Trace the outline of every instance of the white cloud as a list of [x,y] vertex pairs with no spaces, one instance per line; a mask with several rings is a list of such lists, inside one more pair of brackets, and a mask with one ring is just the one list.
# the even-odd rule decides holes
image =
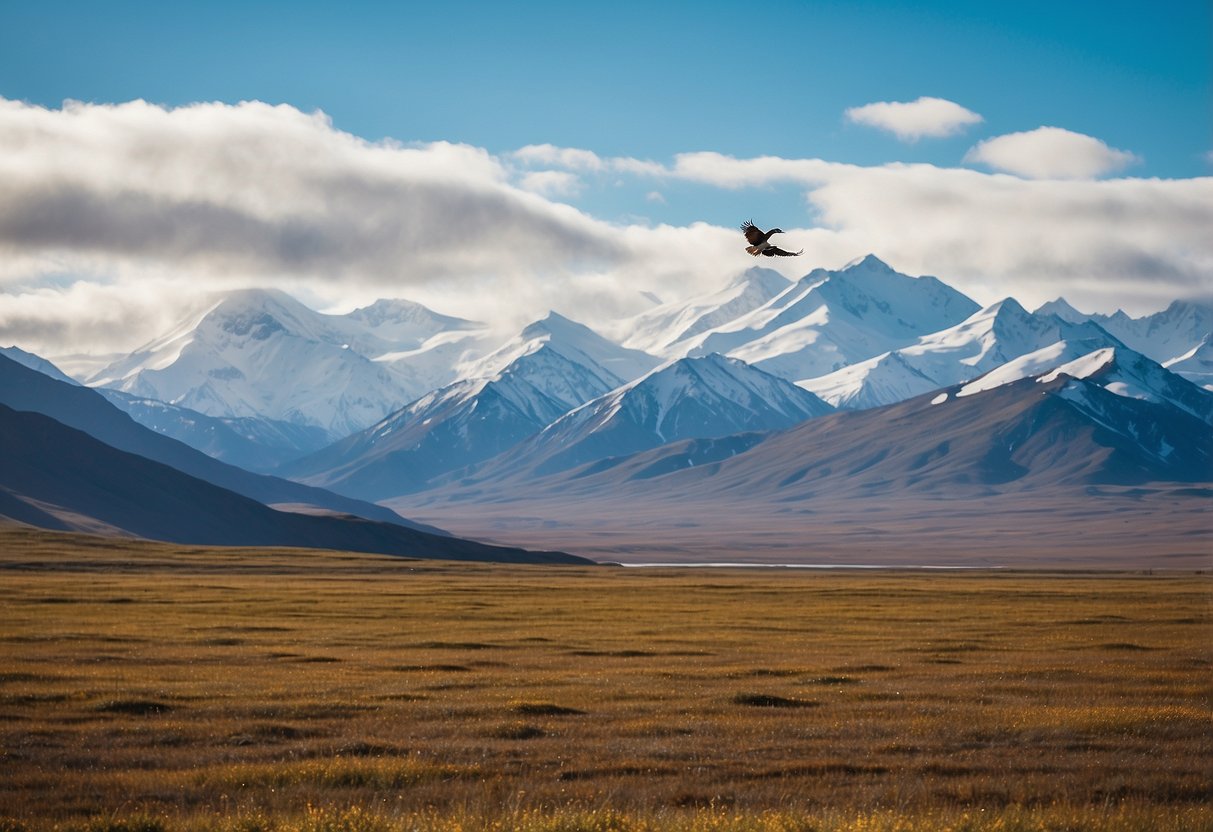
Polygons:
[[[722,265],[710,259],[715,248],[677,243],[703,236],[693,229],[644,230],[634,234],[511,184],[512,168],[480,148],[441,142],[428,144],[372,143],[335,129],[325,115],[254,102],[165,108],[140,101],[114,105],[68,103],[58,110],[0,99],[0,339],[9,333],[44,332],[43,347],[62,335],[56,351],[89,347],[77,322],[83,307],[49,302],[56,289],[32,296],[28,290],[83,277],[108,298],[127,298],[133,308],[168,306],[154,297],[253,284],[307,289],[311,296],[338,303],[344,297],[401,296],[446,301],[451,312],[521,318],[546,312],[550,299],[569,311],[626,309],[627,301],[652,277],[688,288],[723,278]],[[116,330],[128,348],[155,334],[149,321]],[[549,191],[572,186],[573,180],[546,174],[528,181]],[[573,152],[560,157],[584,162],[591,156]]]
[[520,162],[529,166],[563,167],[570,170],[597,171],[606,168],[606,163],[594,152],[582,149],[558,147],[551,144],[538,144],[523,147],[513,153],[513,157]]
[[901,164],[867,167],[808,159],[755,158],[738,160],[715,152],[678,155],[668,175],[727,188],[787,183],[801,184],[820,227],[796,232],[796,247],[805,246],[807,264],[839,264],[856,255],[872,251],[907,272],[934,274],[985,303],[1010,295],[1032,305],[1064,294],[1070,299],[1107,312],[1117,307],[1155,309],[1175,298],[1213,296],[1213,240],[1206,230],[1213,225],[1213,178],[1176,180],[1034,181],[970,170]]
[[647,193],[645,197],[647,201],[661,204],[665,204],[666,200],[662,193],[654,190]]
[[994,169],[1034,179],[1090,179],[1119,171],[1139,160],[1133,153],[1112,148],[1094,137],[1054,127],[1041,127],[1034,130],[1003,135],[979,142],[964,157],[964,162],[984,164]]
[[72,272],[105,261],[108,270],[152,266],[223,278],[290,276],[358,280],[393,286],[442,276],[530,271],[570,255],[609,262],[627,259],[608,227],[580,213],[509,186],[504,166],[482,149],[439,142],[425,145],[373,144],[334,129],[325,116],[257,103],[205,104],[169,110],[139,101],[116,106],[69,104],[59,111],[0,101],[0,269],[0,282],[30,256],[56,257]]
[[523,175],[519,183],[522,188],[528,191],[546,196],[572,196],[580,192],[582,184],[578,176],[568,171],[544,170],[529,172]]
[[803,187],[808,211],[799,230],[793,217],[779,222],[805,256],[777,265],[791,276],[874,252],[905,272],[936,274],[985,303],[1011,294],[1030,306],[1063,294],[1084,308],[1158,308],[1175,297],[1213,296],[1213,178],[1034,181],[976,170],[900,164],[866,167],[815,159],[735,158],[711,152],[680,154],[669,165],[539,145],[524,155],[542,170],[519,170],[515,153],[499,157],[468,145],[370,143],[335,129],[324,115],[255,103],[164,108],[140,102],[118,105],[71,104],[53,111],[0,99],[0,341],[47,353],[129,349],[156,335],[208,290],[253,285],[282,287],[324,308],[364,304],[378,297],[408,297],[449,313],[511,325],[541,316],[550,308],[590,321],[634,311],[643,290],[671,299],[715,288],[751,263],[735,227],[608,224],[543,196],[574,187],[613,187],[619,175],[738,190],[784,183]]
[[876,102],[846,110],[845,115],[849,121],[891,132],[904,141],[916,141],[923,137],[944,137],[956,134],[968,126],[983,121],[981,116],[952,101],[933,97],[921,97],[912,102]]

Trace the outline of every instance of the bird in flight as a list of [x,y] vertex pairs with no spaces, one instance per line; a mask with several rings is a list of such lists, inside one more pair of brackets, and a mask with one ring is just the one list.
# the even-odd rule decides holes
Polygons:
[[768,239],[775,234],[782,233],[782,229],[774,228],[766,232],[761,230],[749,220],[740,226],[746,238],[751,245],[746,248],[747,252],[754,256],[799,256],[804,251],[790,252],[772,245]]

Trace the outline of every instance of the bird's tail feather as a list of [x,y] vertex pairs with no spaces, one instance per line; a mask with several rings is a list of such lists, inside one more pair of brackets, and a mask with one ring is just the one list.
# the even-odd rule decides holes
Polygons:
[[758,256],[760,252],[759,246],[755,245],[746,247],[746,251],[754,256]]

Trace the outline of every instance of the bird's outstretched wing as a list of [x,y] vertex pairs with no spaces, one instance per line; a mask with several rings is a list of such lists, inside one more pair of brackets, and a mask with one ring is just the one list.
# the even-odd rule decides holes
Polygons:
[[763,241],[764,236],[763,232],[759,229],[749,220],[742,224],[741,228],[748,242],[755,245]]
[[790,252],[773,246],[769,246],[760,253],[765,256],[798,256],[803,253],[803,249],[796,252]]

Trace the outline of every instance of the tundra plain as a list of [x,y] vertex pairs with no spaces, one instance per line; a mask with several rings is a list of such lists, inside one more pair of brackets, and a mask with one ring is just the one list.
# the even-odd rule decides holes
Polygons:
[[465,564],[289,549],[217,549],[97,538],[0,525],[0,830],[162,831],[169,830],[616,830],[1185,830],[1213,828],[1213,615],[1210,577],[1201,574],[1128,572],[675,570]]

